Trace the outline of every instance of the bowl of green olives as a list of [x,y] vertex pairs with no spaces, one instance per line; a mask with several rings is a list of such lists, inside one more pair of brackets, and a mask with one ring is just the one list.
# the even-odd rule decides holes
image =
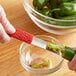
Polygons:
[[63,35],[72,33],[76,32],[76,0],[24,0],[23,3],[25,9],[28,14],[32,20],[37,26],[46,31],[57,35]]

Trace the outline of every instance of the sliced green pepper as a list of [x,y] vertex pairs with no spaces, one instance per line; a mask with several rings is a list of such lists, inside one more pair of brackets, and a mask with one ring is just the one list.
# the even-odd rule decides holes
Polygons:
[[60,8],[55,8],[57,9],[52,9],[51,14],[52,12],[52,17],[58,19],[60,18],[59,12],[60,14]]
[[58,6],[58,0],[49,0],[50,5],[51,9],[57,8]]
[[[76,20],[76,0],[33,0],[33,3],[34,7],[36,10],[37,11],[46,16],[58,19],[67,20]],[[63,25],[61,23],[55,22],[45,19],[43,19],[44,21],[48,23],[52,23],[58,25]],[[74,24],[73,22],[72,26]],[[46,7],[46,8],[45,9],[45,7]],[[64,24],[65,26],[65,23]],[[69,25],[69,24],[68,23],[68,25]]]
[[43,15],[51,17],[51,10],[47,8],[45,8],[40,11]]
[[76,20],[76,15],[69,15],[71,16],[61,17],[60,18],[60,19],[65,20]]
[[76,14],[76,3],[72,3],[68,2],[66,3],[62,3],[60,6],[61,13],[59,14],[62,16],[67,16],[71,15]]
[[75,0],[60,0],[63,2],[70,2]]
[[32,65],[32,68],[38,68],[42,66],[50,65],[50,61],[46,62],[44,62],[40,64]]
[[76,3],[76,0],[72,0],[71,3]]
[[41,9],[47,4],[49,0],[33,0],[33,4],[36,9]]

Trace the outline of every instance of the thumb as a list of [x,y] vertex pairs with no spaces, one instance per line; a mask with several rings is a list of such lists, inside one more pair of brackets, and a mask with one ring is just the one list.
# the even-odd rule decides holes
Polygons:
[[76,71],[76,55],[75,55],[71,62],[68,63],[69,69]]

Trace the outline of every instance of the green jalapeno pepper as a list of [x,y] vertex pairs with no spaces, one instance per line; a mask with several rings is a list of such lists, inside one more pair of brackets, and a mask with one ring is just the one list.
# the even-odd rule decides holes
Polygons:
[[70,61],[71,61],[75,54],[76,54],[76,50],[75,50],[72,48],[65,46],[66,47],[61,47],[61,46],[54,43],[49,43],[47,46],[47,50],[51,51],[55,53],[61,52],[62,53],[62,57]]
[[67,60],[71,61],[75,54],[76,54],[76,50],[75,50],[71,48],[66,46],[64,49],[64,52],[62,54],[63,58],[67,59]]

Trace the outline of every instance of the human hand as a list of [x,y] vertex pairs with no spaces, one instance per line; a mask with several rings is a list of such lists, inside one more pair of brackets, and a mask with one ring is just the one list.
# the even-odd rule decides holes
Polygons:
[[70,70],[76,71],[76,55],[75,55],[71,62],[68,63],[68,66]]
[[[9,37],[8,34],[11,34],[15,32],[15,30],[11,23],[11,25],[7,18],[6,18],[6,15],[3,8],[2,8],[2,6],[0,5],[0,41],[1,43],[5,43],[11,40],[11,38]],[[7,34],[7,33],[9,33]]]

